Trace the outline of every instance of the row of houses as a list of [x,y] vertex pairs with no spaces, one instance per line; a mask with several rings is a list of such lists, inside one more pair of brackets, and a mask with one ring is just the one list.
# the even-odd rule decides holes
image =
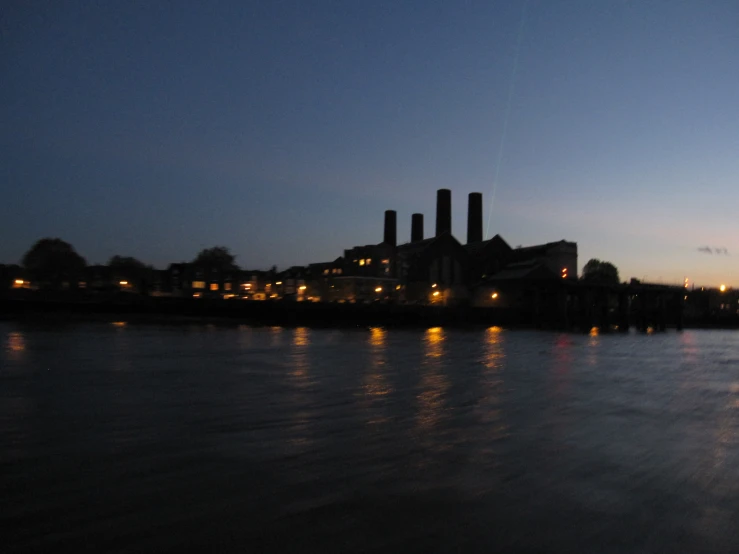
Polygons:
[[54,289],[82,291],[92,294],[116,292],[160,296],[207,298],[237,298],[262,300],[294,296],[303,299],[306,290],[302,268],[292,268],[280,273],[273,271],[244,270],[236,268],[217,268],[188,263],[172,263],[167,269],[159,270],[151,268],[117,268],[101,265],[88,266],[81,271],[54,282],[46,276],[35,274],[16,265],[0,266],[0,284],[3,288],[33,290],[49,288]]

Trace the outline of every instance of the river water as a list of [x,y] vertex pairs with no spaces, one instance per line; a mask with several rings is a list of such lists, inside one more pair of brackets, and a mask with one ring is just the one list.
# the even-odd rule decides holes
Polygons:
[[724,331],[590,336],[489,328],[476,331],[435,328],[427,330],[256,328],[242,326],[129,324],[125,322],[52,324],[0,322],[0,521],[2,552],[607,552],[739,552],[739,333]]

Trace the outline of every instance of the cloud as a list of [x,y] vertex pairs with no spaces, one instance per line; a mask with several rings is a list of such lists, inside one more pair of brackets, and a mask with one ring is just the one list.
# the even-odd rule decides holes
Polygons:
[[701,246],[696,249],[702,253],[708,254],[725,255],[729,255],[728,249],[725,247],[714,247],[712,248],[708,246]]

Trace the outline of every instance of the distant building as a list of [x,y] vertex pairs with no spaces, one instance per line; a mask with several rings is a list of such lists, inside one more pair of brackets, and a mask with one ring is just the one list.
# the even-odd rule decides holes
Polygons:
[[511,253],[510,259],[512,263],[519,263],[533,260],[544,264],[556,275],[568,279],[577,279],[577,274],[578,269],[577,260],[577,244],[573,242],[569,242],[564,240],[533,246],[514,249]]
[[242,270],[231,268],[226,269],[202,266],[190,263],[173,263],[167,268],[166,273],[158,275],[158,281],[159,295],[168,295],[180,297],[232,297],[240,294],[241,288]]
[[338,301],[357,302],[364,302],[383,301],[392,299],[397,281],[395,277],[396,249],[394,245],[383,242],[378,244],[352,247],[344,252],[343,261],[343,266],[331,283],[332,287],[331,298]]

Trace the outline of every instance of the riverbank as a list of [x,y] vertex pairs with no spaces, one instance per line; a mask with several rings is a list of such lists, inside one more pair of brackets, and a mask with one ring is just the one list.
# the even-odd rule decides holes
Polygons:
[[[54,294],[35,294],[0,297],[0,318],[5,319],[93,320],[165,323],[218,322],[273,326],[352,327],[380,326],[387,327],[471,327],[492,326],[573,330],[590,330],[586,321],[577,326],[566,326],[556,319],[556,314],[536,314],[504,308],[446,307],[418,305],[317,303],[286,301],[257,301],[152,297],[123,294],[112,295]],[[684,324],[685,328],[739,329],[739,317],[722,317],[706,315],[702,317],[685,317]]]

